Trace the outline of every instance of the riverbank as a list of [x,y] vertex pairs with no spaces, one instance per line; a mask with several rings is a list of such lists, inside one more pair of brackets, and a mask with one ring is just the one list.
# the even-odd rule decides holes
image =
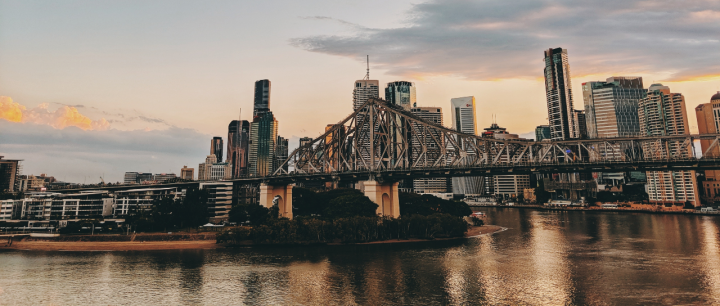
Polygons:
[[115,235],[62,235],[58,237],[40,238],[23,236],[14,238],[10,245],[7,237],[0,238],[0,250],[22,250],[45,251],[135,251],[158,250],[201,249],[211,249],[220,248],[225,246],[216,243],[216,234],[191,234],[187,233],[171,234],[156,234]]
[[504,205],[485,205],[481,206],[477,205],[478,206],[470,206],[471,209],[476,210],[479,208],[518,208],[522,209],[526,208],[550,211],[575,211],[598,212],[615,212],[638,213],[663,214],[697,215],[708,216],[720,216],[720,212],[704,212],[689,210],[680,210],[670,211],[642,209],[622,208],[605,209],[598,207],[582,208],[584,207],[548,207],[540,205],[514,205],[510,206]]
[[[0,250],[60,251],[140,251],[163,250],[204,249],[214,249],[225,248],[226,244],[218,244],[214,234],[179,234],[175,235],[161,234],[140,234],[136,235],[72,235],[48,238],[16,237],[9,246],[7,238],[0,239]],[[455,240],[475,237],[494,233],[504,230],[501,226],[490,225],[470,227],[464,237],[444,238],[437,238],[433,240],[419,239],[386,240],[361,243],[355,243],[359,245],[421,242]],[[330,245],[349,245],[338,243],[331,243]],[[246,246],[252,246],[252,244],[247,244]]]

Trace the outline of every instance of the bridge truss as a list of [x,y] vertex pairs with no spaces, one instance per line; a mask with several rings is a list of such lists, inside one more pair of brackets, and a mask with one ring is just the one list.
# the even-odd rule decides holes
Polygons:
[[[399,106],[392,105],[380,99],[371,99],[360,108],[336,124],[319,137],[293,151],[285,162],[270,177],[339,175],[345,173],[368,174],[417,173],[413,176],[449,176],[505,173],[512,172],[591,171],[623,171],[620,169],[655,170],[682,168],[720,169],[720,134],[638,137],[552,141],[546,140],[537,142],[532,140],[486,138],[453,130],[424,120]],[[696,140],[708,141],[711,146],[699,155],[694,145]]]

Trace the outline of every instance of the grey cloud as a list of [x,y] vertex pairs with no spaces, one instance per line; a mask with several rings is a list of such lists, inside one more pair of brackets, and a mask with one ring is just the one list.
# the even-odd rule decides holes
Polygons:
[[170,125],[165,120],[156,118],[152,118],[143,116],[139,116],[138,118],[144,121],[151,123],[159,123],[167,125]]
[[415,5],[408,13],[408,24],[404,27],[384,29],[360,28],[355,35],[341,36],[316,36],[293,39],[290,44],[310,51],[360,59],[370,53],[377,68],[388,70],[390,74],[408,76],[429,74],[453,75],[475,80],[488,80],[504,78],[535,78],[543,76],[542,50],[553,47],[568,48],[573,74],[578,75],[601,73],[629,73],[668,72],[672,81],[720,73],[720,1],[674,1],[670,0],[648,1],[581,1],[573,0],[551,1],[474,1],[452,0],[448,1],[431,1]]
[[183,165],[192,166],[202,162],[209,151],[205,144],[211,137],[193,130],[174,127],[164,130],[145,131],[141,130],[129,131],[110,130],[104,131],[84,131],[72,126],[61,130],[41,125],[12,123],[0,120],[0,154],[10,158],[24,159],[24,173],[31,174],[47,173],[51,175],[66,176],[69,181],[81,182],[84,175],[105,174],[109,181],[119,180],[125,171],[178,172]]

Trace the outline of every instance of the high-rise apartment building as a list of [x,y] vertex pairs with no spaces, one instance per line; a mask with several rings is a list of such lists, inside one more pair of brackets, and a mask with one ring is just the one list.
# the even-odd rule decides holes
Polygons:
[[574,114],[572,90],[570,75],[570,67],[568,61],[567,50],[559,48],[545,50],[544,54],[545,67],[544,71],[546,94],[548,110],[548,117],[551,133],[551,139],[556,140],[564,140],[574,138],[578,135],[576,123],[578,121],[573,120]]
[[574,133],[575,133],[573,138],[583,139],[587,139],[587,135],[586,116],[584,110],[573,110],[573,122],[575,129]]
[[646,94],[641,77],[610,77],[604,82],[586,82],[582,84],[588,138],[634,137],[640,135],[638,112],[638,104],[640,99],[644,98]]
[[255,81],[254,102],[253,117],[257,116],[260,114],[270,111],[270,103],[271,83],[268,79]]
[[[452,128],[460,132],[475,135],[477,135],[477,123],[475,113],[475,100],[474,96],[455,98],[451,99],[451,108]],[[452,177],[452,190],[453,194],[477,195],[483,193],[484,185],[484,181],[483,177]],[[460,145],[465,147],[465,151],[469,154],[476,154],[469,145],[460,143]]]
[[536,127],[535,131],[536,141],[541,141],[545,139],[551,139],[550,126],[548,125],[541,125]]
[[235,178],[243,177],[247,175],[248,160],[250,131],[250,122],[243,120],[233,120],[228,127],[228,134],[227,155],[228,161],[232,166],[232,177]]
[[285,171],[289,170],[288,169],[288,164],[284,164],[288,157],[289,153],[289,140],[281,136],[277,136],[276,144],[275,157],[276,163],[273,169],[278,169],[282,166]]
[[254,177],[271,175],[275,170],[276,143],[278,135],[278,122],[275,118],[272,112],[268,111],[255,117],[251,125],[251,135],[249,155],[249,175]]
[[385,92],[385,99],[388,103],[400,106],[409,111],[416,103],[416,91],[413,83],[406,81],[397,81],[388,83]]
[[[435,163],[441,152],[444,142],[439,147],[432,139],[437,139],[442,141],[443,137],[436,132],[435,135],[425,135],[426,150],[424,152],[420,142],[417,137],[423,137],[419,135],[413,137],[411,149],[412,149],[411,157],[414,161],[418,159],[423,159],[419,164],[427,165],[431,165]],[[413,182],[413,190],[417,193],[446,193],[448,190],[448,179],[444,178],[427,178],[425,179],[415,179]],[[411,113],[428,122],[443,126],[443,115],[441,107],[412,107]],[[421,130],[421,126],[417,126],[415,130]]]
[[0,192],[10,192],[10,193],[18,191],[20,177],[21,167],[20,160],[14,160],[4,159],[4,156],[0,156]]
[[220,163],[223,159],[223,141],[222,137],[216,136],[211,141],[211,149],[210,154],[212,154],[216,156],[216,160]]
[[[719,91],[711,97],[709,103],[700,104],[695,108],[698,125],[699,134],[715,134],[720,133],[720,91]],[[720,200],[720,170],[705,170],[705,181],[703,181],[703,196],[710,202],[714,202]],[[703,154],[714,157],[720,157],[720,147],[716,146],[711,150],[709,150],[713,140],[701,140],[701,149]]]
[[[638,110],[641,136],[668,136],[689,134],[689,128],[684,98],[682,94],[676,93],[671,93],[669,87],[658,84],[652,84],[648,90],[647,96],[639,101]],[[695,171],[647,171],[647,189],[650,201],[657,203],[669,203],[680,204],[688,202],[696,206],[700,206],[699,195]],[[669,144],[667,149],[650,144],[643,145],[643,153],[648,158],[667,158],[668,152],[674,156],[687,156],[691,153],[683,147],[681,141]]]

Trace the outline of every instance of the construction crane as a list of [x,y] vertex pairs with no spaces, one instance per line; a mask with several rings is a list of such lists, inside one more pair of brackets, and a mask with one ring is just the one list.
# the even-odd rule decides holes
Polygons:
[[101,185],[105,185],[105,184],[104,180],[102,176],[100,176],[101,181]]

